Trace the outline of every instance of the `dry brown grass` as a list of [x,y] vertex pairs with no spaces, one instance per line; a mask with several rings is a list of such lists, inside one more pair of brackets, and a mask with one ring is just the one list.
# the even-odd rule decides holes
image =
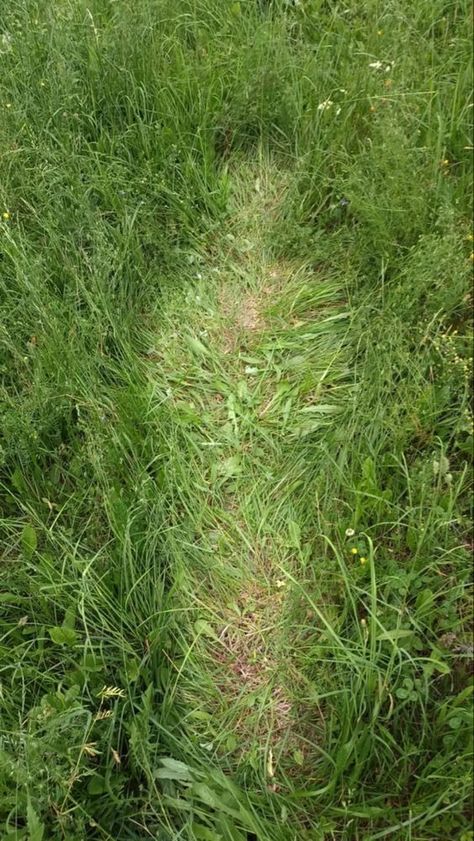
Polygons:
[[[256,579],[245,583],[235,602],[238,612],[234,609],[227,609],[222,615],[222,627],[218,640],[223,644],[213,651],[219,666],[219,690],[225,697],[225,704],[238,706],[242,696],[254,695],[267,696],[266,713],[257,719],[259,733],[255,733],[255,718],[253,717],[253,735],[263,744],[271,731],[273,743],[284,736],[293,723],[292,706],[284,687],[284,668],[278,648],[278,620],[281,614],[284,595],[283,587],[278,587],[279,582],[262,583]],[[242,716],[236,723],[236,733],[245,739],[248,724],[245,705],[240,705],[243,712]]]
[[291,264],[281,262],[281,264],[274,263],[264,269],[258,291],[248,289],[243,295],[242,289],[229,282],[224,282],[221,286],[218,293],[218,314],[220,322],[220,330],[214,337],[223,353],[228,354],[234,353],[242,347],[251,345],[258,340],[259,335],[271,328],[272,320],[269,310],[274,301],[281,295],[294,269]]

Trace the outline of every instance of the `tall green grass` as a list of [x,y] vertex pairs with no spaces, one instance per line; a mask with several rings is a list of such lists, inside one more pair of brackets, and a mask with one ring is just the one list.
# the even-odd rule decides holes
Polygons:
[[[469,621],[472,420],[471,385],[472,21],[468,2],[320,2],[141,0],[134,2],[17,0],[0,9],[0,500],[2,547],[0,559],[0,835],[6,839],[205,839],[211,841],[470,838],[471,704]],[[171,332],[180,346],[198,335],[202,318],[195,296],[217,266],[237,289],[255,281],[256,265],[244,239],[258,240],[266,262],[303,266],[267,309],[270,327],[255,350],[262,400],[272,388],[277,396],[264,416],[241,396],[242,464],[232,480],[246,502],[245,521],[281,548],[277,558],[289,594],[273,635],[275,651],[295,679],[293,705],[299,704],[306,741],[303,754],[280,756],[278,787],[268,785],[268,745],[250,740],[239,763],[231,756],[232,712],[224,702],[200,740],[207,709],[217,710],[199,616],[210,624],[220,604],[196,589],[196,580],[208,580],[209,560],[194,538],[227,515],[223,479],[209,505],[209,462],[199,448],[201,431],[218,428],[207,401],[217,388],[233,390],[213,349],[205,363],[173,356]],[[251,175],[278,171],[276,211],[249,217],[243,236],[236,231],[236,212]],[[323,403],[338,410],[324,424],[308,422],[305,400],[316,388]],[[229,564],[214,580],[214,598],[231,592],[236,534],[227,547]],[[176,410],[167,398],[173,375],[182,401]],[[203,402],[194,417],[189,397]],[[250,713],[258,734],[258,708]],[[288,317],[305,323],[290,329]]]

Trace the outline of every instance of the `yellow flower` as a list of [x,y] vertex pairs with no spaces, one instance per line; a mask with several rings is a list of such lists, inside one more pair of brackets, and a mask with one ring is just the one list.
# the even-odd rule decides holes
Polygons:
[[362,556],[361,558],[360,556],[360,561],[361,565],[365,565],[367,562],[367,558]]
[[450,162],[449,159],[446,158],[442,160],[441,163],[442,166],[448,166]]
[[471,252],[469,259],[472,261],[474,261],[474,252]]
[[358,549],[355,547],[354,546],[351,550],[351,554],[356,555],[358,554]]
[[4,211],[2,214],[2,218],[6,221],[8,221],[10,218],[10,214],[8,211]]
[[469,233],[466,238],[468,240],[466,241],[473,242],[474,240],[474,235],[473,233]]

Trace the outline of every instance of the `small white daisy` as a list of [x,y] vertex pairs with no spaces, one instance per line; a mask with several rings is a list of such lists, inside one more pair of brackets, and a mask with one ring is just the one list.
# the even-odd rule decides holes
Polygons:
[[329,99],[326,99],[318,105],[318,109],[319,111],[323,111],[327,110],[333,105],[333,101]]

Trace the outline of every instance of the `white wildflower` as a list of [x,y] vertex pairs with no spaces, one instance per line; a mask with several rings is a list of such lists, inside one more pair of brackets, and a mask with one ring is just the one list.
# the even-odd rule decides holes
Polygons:
[[369,68],[377,71],[384,70],[387,74],[391,71],[395,65],[394,61],[383,62],[379,60],[377,60],[369,63]]
[[345,532],[345,536],[348,538],[350,538],[354,536],[355,534],[355,530],[352,528],[347,528]]
[[318,105],[318,109],[319,111],[323,111],[327,110],[333,105],[333,101],[329,99],[326,99]]
[[12,37],[10,33],[4,32],[0,38],[0,54],[4,54],[10,52],[12,48]]

